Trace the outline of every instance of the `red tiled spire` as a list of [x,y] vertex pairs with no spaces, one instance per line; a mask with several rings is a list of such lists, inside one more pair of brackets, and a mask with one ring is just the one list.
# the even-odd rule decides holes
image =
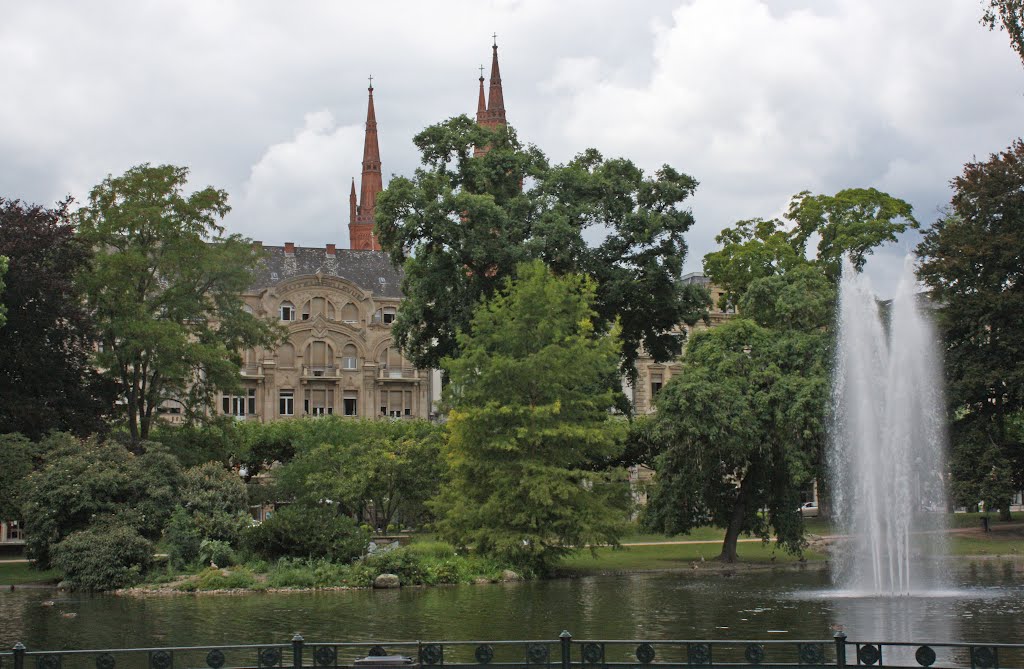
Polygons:
[[496,40],[495,34],[495,42],[492,48],[492,61],[490,79],[490,84],[487,109],[490,125],[493,127],[506,124],[505,110],[503,98],[503,94],[499,67]]
[[350,214],[350,223],[355,223],[357,215],[357,198],[354,177],[353,177],[349,196]]
[[480,66],[479,88],[477,118],[477,123],[481,125],[485,123],[487,114],[485,93],[484,88],[483,65]]
[[[350,248],[358,250],[379,250],[380,247],[373,233],[375,211],[377,194],[383,190],[381,167],[373,96],[372,77],[370,77],[370,85],[368,89],[368,102],[359,204],[355,209],[349,228],[350,234]],[[354,182],[353,193],[350,197],[350,211],[354,196]]]

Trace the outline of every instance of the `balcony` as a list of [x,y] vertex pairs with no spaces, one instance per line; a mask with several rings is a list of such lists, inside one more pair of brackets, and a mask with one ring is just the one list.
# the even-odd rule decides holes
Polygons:
[[414,368],[398,368],[396,367],[390,368],[385,365],[378,369],[378,380],[389,380],[416,379],[420,378],[418,374],[418,370]]
[[333,365],[302,365],[302,378],[337,378],[338,374],[338,368]]

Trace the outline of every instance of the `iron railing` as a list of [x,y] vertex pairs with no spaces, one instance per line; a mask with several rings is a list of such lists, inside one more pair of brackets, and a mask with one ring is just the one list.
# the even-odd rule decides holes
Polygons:
[[31,650],[19,642],[9,651],[0,651],[0,669],[360,669],[370,665],[379,669],[391,669],[403,666],[424,669],[685,669],[736,666],[777,667],[968,667],[980,669],[1024,668],[1024,644],[926,643],[850,641],[841,631],[828,640],[576,640],[566,631],[554,640],[355,642],[310,643],[297,633],[289,643],[252,645],[77,650]]

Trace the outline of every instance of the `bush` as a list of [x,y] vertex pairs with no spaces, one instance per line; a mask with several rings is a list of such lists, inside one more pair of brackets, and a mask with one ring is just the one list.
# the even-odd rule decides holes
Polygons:
[[257,582],[252,572],[244,568],[225,570],[209,568],[202,571],[194,578],[179,585],[178,589],[188,591],[203,590],[201,591],[212,590],[251,589],[257,587]]
[[53,548],[53,564],[64,574],[64,579],[72,588],[98,591],[111,590],[132,585],[139,581],[143,572],[152,564],[154,547],[133,528],[125,525],[103,524],[72,533]]
[[233,565],[237,562],[234,550],[226,541],[206,539],[201,542],[198,556],[201,563],[204,564],[217,565],[221,567]]
[[202,537],[191,515],[183,508],[179,506],[174,509],[165,532],[165,536],[169,559],[172,566],[176,568],[185,568],[197,562],[199,557],[199,553]]
[[322,558],[340,562],[348,562],[362,555],[368,546],[369,533],[355,525],[354,521],[346,516],[340,515],[332,508],[320,506],[290,505],[278,510],[260,525],[250,528],[245,535],[245,544],[254,554],[267,559],[290,557],[313,559]]
[[237,544],[243,532],[249,524],[247,487],[240,477],[217,462],[208,462],[184,471],[182,490],[182,497],[185,501],[185,507],[193,516],[196,525],[203,538],[223,541],[233,544]]

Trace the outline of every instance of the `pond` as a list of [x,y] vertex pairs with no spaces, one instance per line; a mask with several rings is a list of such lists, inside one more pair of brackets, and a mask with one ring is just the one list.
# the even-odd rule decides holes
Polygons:
[[983,641],[1024,643],[1024,627],[1018,619],[1024,610],[1024,564],[997,560],[957,563],[952,575],[953,590],[937,596],[882,599],[835,597],[824,569],[722,572],[650,573],[487,585],[347,591],[128,597],[78,594],[28,588],[0,594],[0,645],[8,649],[19,639],[31,649],[63,649],[287,642],[297,630],[309,641],[553,639],[565,628],[578,639],[828,639],[840,625],[852,639],[892,641]]

